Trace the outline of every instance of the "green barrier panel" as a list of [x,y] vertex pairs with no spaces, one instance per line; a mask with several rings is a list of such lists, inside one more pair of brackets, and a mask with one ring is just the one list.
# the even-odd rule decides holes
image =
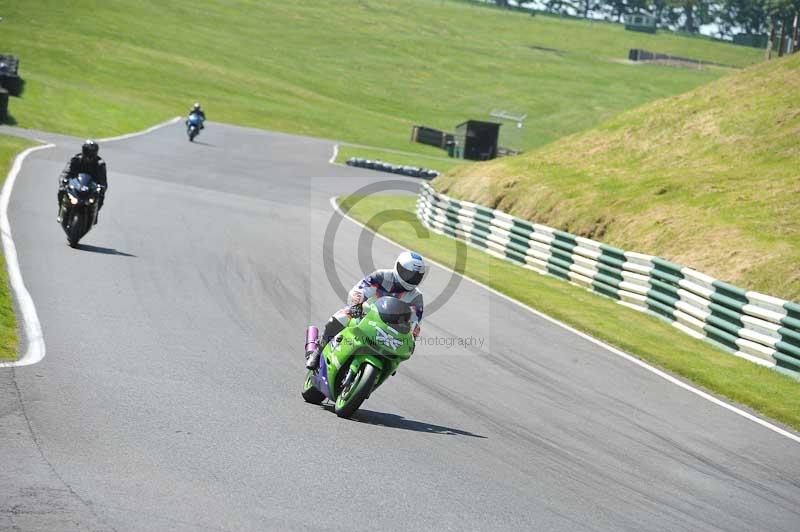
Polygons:
[[720,318],[711,314],[705,317],[705,323],[713,325],[715,327],[731,334],[738,338],[739,336],[739,332],[742,328],[726,320]]
[[800,332],[796,331],[797,330],[782,327],[777,331],[787,342],[796,344],[800,347]]
[[607,255],[601,251],[601,254],[596,260],[611,267],[616,268],[623,271],[625,261],[616,258],[612,256]]
[[594,279],[592,285],[592,290],[596,292],[619,301],[621,299],[618,288],[612,285],[606,284],[602,280]]
[[781,320],[781,324],[787,327],[795,330],[800,331],[800,305],[790,302],[786,302],[783,306],[785,311],[787,312],[787,316]]
[[670,307],[674,311],[676,307],[675,304],[679,299],[668,294],[660,291],[655,290],[653,291],[649,291],[646,297],[648,300],[652,299]]
[[653,278],[654,277],[668,283],[673,283],[671,284],[677,285],[683,278],[675,275],[669,272],[661,270],[655,267],[650,271],[650,277]]
[[742,314],[729,309],[726,307],[721,306],[715,303],[709,303],[708,307],[711,312],[711,314],[721,319],[725,320],[734,325],[739,329],[741,329],[745,327],[741,319]]
[[795,372],[800,371],[800,360],[791,357],[777,352],[772,355],[775,359],[778,366]]
[[746,295],[746,291],[722,281],[715,280],[711,283],[716,292],[726,297],[739,302],[744,305],[750,303]]
[[617,268],[596,262],[595,266],[599,272],[610,277],[614,278],[618,283],[624,281],[621,268]]
[[512,226],[510,232],[516,236],[528,240],[537,240],[533,237],[537,232],[526,230],[527,229],[522,229],[516,226]]
[[794,330],[800,330],[800,319],[787,316],[781,319],[780,322],[783,325]]
[[555,264],[548,263],[547,270],[549,274],[557,277],[564,280],[571,281],[569,274],[569,270],[561,267]]
[[674,307],[664,304],[656,300],[648,298],[646,299],[646,303],[648,310],[665,317],[669,319],[669,321],[676,321],[674,314]]
[[619,286],[620,280],[614,277],[610,276],[600,273],[594,273],[596,274],[592,277],[593,281],[607,285],[615,290],[619,290]]
[[728,348],[734,351],[738,351],[739,348],[735,341],[739,338],[736,335],[720,329],[709,323],[707,323],[702,327],[708,337]]
[[775,348],[779,351],[796,358],[800,359],[800,347],[784,341],[780,341],[775,344]]
[[504,253],[505,257],[510,260],[521,265],[528,265],[526,259],[526,254],[521,254],[510,249],[506,249]]
[[557,266],[562,268],[568,271],[571,271],[570,268],[573,264],[569,261],[561,259],[552,255],[546,260],[548,264]]

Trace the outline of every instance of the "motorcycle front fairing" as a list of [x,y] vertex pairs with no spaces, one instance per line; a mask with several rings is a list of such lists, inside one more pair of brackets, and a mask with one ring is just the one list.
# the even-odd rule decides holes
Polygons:
[[364,306],[367,311],[363,318],[350,320],[346,328],[324,348],[321,359],[320,370],[317,375],[319,388],[330,400],[335,400],[348,371],[354,376],[363,363],[369,363],[381,371],[381,375],[374,388],[376,388],[395,372],[401,362],[408,359],[413,351],[414,339],[410,333],[402,333],[383,322],[374,306],[368,304]]
[[69,205],[87,205],[94,204],[98,186],[90,175],[85,173],[81,173],[75,177],[68,180],[67,187],[67,192],[69,196]]
[[190,114],[187,120],[187,125],[192,126],[192,125],[198,127],[203,123],[203,119],[200,115],[196,113],[191,113],[193,114]]

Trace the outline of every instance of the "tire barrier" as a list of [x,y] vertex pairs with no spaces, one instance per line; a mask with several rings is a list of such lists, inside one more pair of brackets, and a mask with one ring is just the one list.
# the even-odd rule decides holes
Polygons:
[[730,65],[675,56],[638,49],[629,49],[628,60],[635,62],[645,61],[656,62],[691,65],[697,66],[710,65],[731,68],[740,68]]
[[739,288],[694,270],[654,256],[624,250],[546,226],[529,222],[502,212],[440,194],[426,183],[422,185],[417,202],[417,216],[422,224],[435,232],[459,239],[490,254],[543,274],[553,276],[587,288],[596,293],[614,299],[627,306],[662,318],[689,335],[709,342],[727,351],[761,365],[770,367],[800,379],[800,304]]
[[11,96],[20,96],[23,86],[23,82],[18,75],[19,60],[16,56],[8,55],[0,55],[0,87],[6,89]]
[[357,167],[364,168],[413,177],[418,177],[426,179],[431,179],[440,175],[437,171],[425,168],[411,166],[395,165],[377,160],[364,159],[352,157],[346,161],[346,165]]

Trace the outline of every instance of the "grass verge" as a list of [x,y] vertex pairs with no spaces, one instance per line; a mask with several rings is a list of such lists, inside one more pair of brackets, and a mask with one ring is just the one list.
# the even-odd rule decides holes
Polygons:
[[494,108],[531,116],[510,147],[531,148],[597,124],[628,109],[663,96],[678,94],[725,74],[713,69],[700,71],[659,66],[624,64],[630,47],[742,66],[762,60],[763,53],[757,49],[665,34],[651,35],[625,31],[623,25],[527,16],[442,0],[405,0],[394,2],[371,0],[305,0],[301,2],[257,2],[250,0],[138,0],[27,0],[2,2],[3,51],[20,55],[20,72],[26,83],[23,95],[10,103],[13,118],[21,127],[62,132],[82,137],[114,135],[140,129],[187,111],[192,102],[200,100],[212,120],[435,155],[437,150],[408,141],[413,123],[448,129],[469,118],[487,119]]
[[[16,319],[13,307],[12,300],[4,258],[0,258],[0,360],[8,361],[16,359],[17,355],[18,340]],[[0,179],[4,180],[11,167],[14,158],[17,153],[35,144],[15,137],[0,135],[0,172],[2,172]]]
[[[576,286],[518,267],[468,246],[466,275],[575,328],[688,380],[716,394],[748,407],[800,431],[800,383],[786,376],[731,355],[681,333],[668,324],[648,315],[637,312]],[[349,215],[363,223],[372,220],[373,229],[380,227],[381,234],[403,246],[417,251],[449,267],[454,267],[455,256],[452,239],[432,233],[426,238],[417,238],[415,231],[404,222],[383,221],[379,213],[396,209],[415,211],[415,197],[369,196],[351,208],[357,197],[341,198],[340,205]]]
[[439,171],[441,173],[448,171],[467,162],[463,160],[405,152],[397,150],[384,150],[373,148],[368,148],[355,146],[341,145],[335,162],[343,164],[350,158],[354,157],[366,159],[378,160],[397,165],[402,165],[422,167]]

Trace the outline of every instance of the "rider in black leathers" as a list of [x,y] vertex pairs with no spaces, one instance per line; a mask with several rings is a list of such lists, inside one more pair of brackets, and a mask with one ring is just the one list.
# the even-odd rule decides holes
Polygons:
[[86,140],[82,146],[81,153],[74,155],[67,164],[59,177],[59,183],[57,196],[59,209],[58,222],[61,223],[62,219],[61,206],[63,197],[66,192],[66,186],[69,180],[81,173],[86,173],[92,176],[94,182],[102,186],[99,197],[98,206],[98,212],[102,208],[106,191],[108,186],[107,181],[107,173],[105,161],[99,157],[99,146],[94,140]]

